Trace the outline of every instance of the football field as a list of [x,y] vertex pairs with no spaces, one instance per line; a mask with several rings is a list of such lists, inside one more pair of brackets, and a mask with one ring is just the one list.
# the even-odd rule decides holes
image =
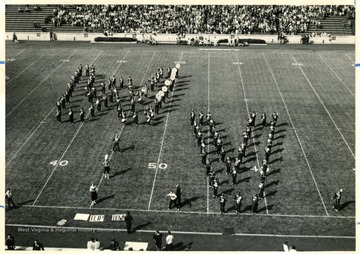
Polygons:
[[[279,243],[290,237],[298,237],[299,250],[355,250],[355,53],[354,46],[286,45],[250,46],[246,48],[201,48],[182,46],[111,45],[67,42],[41,43],[32,42],[21,44],[6,44],[6,187],[12,189],[18,208],[6,211],[6,228],[11,231],[22,225],[55,226],[60,219],[67,219],[66,227],[92,227],[108,229],[125,229],[124,223],[111,221],[112,215],[130,211],[139,230],[169,230],[183,232],[228,234],[237,236],[246,235],[261,237],[270,235],[279,236]],[[128,76],[132,77],[135,89],[146,83],[159,66],[172,68],[180,62],[179,77],[175,87],[150,125],[146,124],[145,107],[152,105],[157,91],[161,89],[164,79],[143,104],[136,103],[140,125],[135,125],[129,113],[129,93],[126,87],[120,90],[121,104],[128,117],[126,125],[118,119],[115,103],[90,116],[85,91],[87,79],[83,77],[66,107],[75,110],[75,124],[68,122],[67,110],[62,112],[62,124],[55,121],[56,101],[66,90],[68,81],[79,65],[93,64],[96,68],[95,86],[100,90],[100,83],[107,81],[113,75],[124,78],[126,86]],[[209,126],[204,126],[202,130],[210,160],[220,182],[219,193],[226,193],[226,214],[220,214],[219,199],[214,198],[190,122],[190,113],[193,108],[196,114],[211,112],[227,153],[231,158],[236,156],[249,115],[253,110],[258,113],[245,156],[234,186],[210,139]],[[264,111],[270,120],[273,111],[279,114],[265,185],[265,198],[260,201],[257,215],[252,215],[252,194],[259,192],[260,175],[251,168],[261,166],[270,126],[261,127],[260,116]],[[182,202],[180,211],[168,209],[169,199],[166,195],[178,185],[182,186]],[[103,222],[81,221],[73,220],[77,212],[103,216]],[[194,244],[191,250],[254,250],[249,246],[244,249],[236,249],[222,244],[218,248]],[[333,209],[332,196],[343,187],[342,208],[338,212]],[[99,200],[92,209],[89,188],[93,182],[97,185]],[[103,178],[103,162],[105,154],[110,155],[110,179]],[[235,214],[235,195],[238,191],[244,196],[241,214]],[[112,151],[114,134],[119,134],[121,151]],[[319,245],[306,247],[306,240],[318,237]],[[333,237],[339,242],[336,248],[323,242]],[[87,119],[82,123],[78,113],[82,106]],[[24,245],[31,242],[30,235],[21,239]],[[72,247],[82,247],[83,243],[74,243]]]

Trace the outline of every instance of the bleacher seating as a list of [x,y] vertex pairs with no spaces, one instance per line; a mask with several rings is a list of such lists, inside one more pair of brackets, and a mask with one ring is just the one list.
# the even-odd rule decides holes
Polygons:
[[[164,33],[220,33],[224,34],[237,33],[243,34],[266,33],[276,34],[283,31],[286,35],[304,33],[326,33],[334,35],[349,35],[354,34],[354,6],[249,6],[230,6],[226,5],[220,6],[203,6],[199,5],[189,6],[179,5],[175,6],[167,5],[140,5],[136,6],[130,5],[40,5],[41,10],[34,10],[32,5],[27,5],[29,12],[19,12],[18,8],[25,10],[25,5],[6,5],[6,32],[41,31],[44,27],[47,31],[62,32],[81,32],[85,31],[96,32],[112,31],[114,33],[124,32],[149,33],[153,32]],[[44,22],[45,17],[49,17],[48,22]],[[34,26],[34,22],[39,24],[39,28]],[[321,27],[315,24],[320,21]],[[349,25],[349,19],[352,25]]]
[[[44,27],[48,31],[53,29],[53,25],[50,21],[47,25],[44,21],[44,17],[54,14],[53,13],[54,6],[40,5],[40,10],[34,10],[32,5],[28,5],[29,12],[25,12],[26,5],[5,5],[6,10],[5,15],[6,25],[5,30],[8,32],[40,32]],[[40,25],[40,28],[34,27],[34,21]],[[24,12],[19,12],[18,9],[19,7]]]

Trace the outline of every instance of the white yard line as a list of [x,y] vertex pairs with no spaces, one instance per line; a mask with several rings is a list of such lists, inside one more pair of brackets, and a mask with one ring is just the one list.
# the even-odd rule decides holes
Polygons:
[[292,126],[297,139],[303,154],[309,170],[312,177],[314,183],[316,187],[318,194],[320,198],[325,211],[326,215],[329,216],[328,212],[326,208],[325,204],[320,191],[318,187],[317,183],[313,174],[312,169],[310,165],[308,160],[301,142],[291,117],[280,89],[278,85],[277,81],[271,68],[264,53],[263,54],[264,58],[267,65],[269,69],[275,84],[282,100],[284,106],[286,110],[290,122]]
[[[5,224],[5,226],[10,227],[27,228],[31,228],[36,229],[34,228],[52,229],[52,230],[56,229],[72,231],[95,232],[93,231],[100,232],[126,232],[126,229],[111,228],[89,227],[75,227],[53,226],[43,225],[21,224]],[[246,236],[269,237],[281,237],[304,238],[324,238],[347,239],[355,239],[355,236],[335,236],[327,235],[329,236],[323,235],[291,235],[269,234],[262,234],[240,233],[235,233],[234,236]],[[185,231],[172,231],[172,233],[177,234],[203,235],[224,235],[224,233],[218,232],[201,232],[193,231],[195,232]],[[136,230],[136,232],[145,233],[149,233],[153,234],[155,230]],[[158,230],[162,233],[167,233],[167,230]]]
[[319,57],[329,68],[339,80],[343,85],[350,93],[355,99],[355,96],[353,92],[348,88],[342,80],[332,68],[325,60],[322,56],[318,55]]
[[[14,56],[10,56],[9,58],[13,58],[19,55],[25,51],[27,49],[24,49],[22,50],[15,55]],[[5,58],[5,60],[6,60],[6,59]]]
[[20,72],[12,78],[6,82],[6,86],[7,85],[13,81],[14,80],[20,75],[32,66],[37,62],[47,55],[48,54],[45,54],[39,58],[32,63],[27,67]]
[[[336,124],[334,120],[324,103],[321,99],[319,95],[314,88],[312,84],[304,72],[302,68],[298,65],[297,65],[300,70],[310,86],[319,100],[323,106],[328,115],[335,126],[337,130],[342,138],[344,142],[348,148],[350,152],[354,158],[355,160],[355,156],[354,153],[347,142],[340,130]],[[297,64],[297,61],[292,54],[290,54],[291,56]]]
[[[244,96],[244,98],[247,110],[248,116],[249,117],[250,117],[250,113],[247,100],[244,83],[240,66],[240,64],[237,64],[240,78],[241,83]],[[260,168],[260,166],[257,149],[256,147],[254,135],[252,135],[252,139],[254,144],[254,151],[255,151],[258,168]],[[265,190],[264,193],[264,201],[267,214],[269,214],[267,202]],[[235,53],[236,58],[236,62],[239,63],[239,61],[237,53]]]
[[17,150],[13,156],[7,163],[5,167],[6,168],[17,155],[19,152],[30,139],[34,134],[40,127],[47,118],[51,113],[55,107],[56,106],[52,107],[48,114],[46,116],[40,123],[36,128],[28,137],[18,150]]
[[[30,135],[26,140],[16,152],[14,156],[9,160],[11,161],[8,161],[5,167],[5,169],[16,156],[23,147],[29,140],[39,128],[44,122],[51,113],[52,111],[55,107],[52,107],[52,108],[46,116],[40,123],[37,127]],[[93,60],[91,64],[95,62],[96,60],[100,55],[103,51],[101,51],[99,55]]]
[[[57,67],[56,67],[54,71],[53,71],[47,76],[34,88],[28,93],[27,94],[24,99],[19,102],[6,116],[7,117],[19,106],[38,88],[41,85],[50,77],[65,63],[63,62]],[[72,54],[67,57],[68,60],[77,50],[78,49],[74,50]]]
[[[213,212],[209,212],[209,213],[201,211],[188,211],[180,210],[182,211],[168,210],[157,210],[137,209],[121,208],[91,207],[93,208],[85,207],[59,206],[55,206],[33,205],[35,206],[29,205],[21,205],[20,207],[30,208],[53,209],[66,209],[83,210],[87,210],[92,209],[90,210],[107,211],[127,211],[136,212],[159,213],[173,213],[180,214],[178,213],[189,214],[212,215],[219,215],[221,213]],[[339,216],[315,215],[283,214],[268,214],[262,213],[264,214],[258,214],[255,216],[272,217],[276,217],[299,218],[315,218],[336,219],[353,219],[357,218],[354,216]],[[236,214],[235,212],[231,213],[230,212],[220,215],[222,216],[236,216],[234,217],[243,216],[247,216],[254,217],[253,213],[244,213]]]
[[[208,112],[210,112],[210,53],[208,53],[208,95],[207,99],[208,107]],[[206,177],[207,196],[207,213],[209,213],[209,195],[209,176]],[[209,154],[210,142],[210,129],[208,129],[208,139],[207,150],[207,154]]]
[[[153,181],[152,188],[148,205],[148,210],[150,210],[152,200],[155,186],[157,174],[158,173],[159,165],[162,153],[163,146],[165,137],[166,131],[168,124],[169,115],[171,110],[173,98],[173,93],[174,95],[175,87],[172,92],[170,104],[169,109],[167,113],[165,125],[163,133],[161,142],[160,149],[157,161],[154,179]],[[181,52],[180,59],[179,61],[181,62],[183,52]],[[149,65],[150,67],[150,63],[151,63],[150,61]],[[145,74],[146,76],[146,71]]]
[[[55,172],[57,168],[60,164],[59,162],[54,168],[44,185],[40,191],[38,195],[34,201],[32,205],[33,207],[37,201],[45,188],[47,185],[52,176]],[[58,161],[60,162],[65,155],[67,151],[73,142],[75,138],[79,132],[82,127],[84,123],[85,122],[81,122],[80,126],[79,127],[74,136],[70,142],[62,155]],[[94,63],[103,52],[102,50],[97,57],[93,60],[91,64]],[[90,112],[89,112],[86,117],[87,118],[89,116]]]
[[[47,180],[40,191],[35,200],[33,203],[33,207],[37,201],[45,188],[47,185],[52,176],[55,172],[57,168],[60,164],[59,162],[54,168]],[[84,123],[85,122],[82,122],[79,127],[72,139],[66,148],[62,155],[58,161],[60,162],[65,155],[67,151],[73,142],[80,130]]]
[[346,54],[344,55],[353,63],[355,63],[355,61]]

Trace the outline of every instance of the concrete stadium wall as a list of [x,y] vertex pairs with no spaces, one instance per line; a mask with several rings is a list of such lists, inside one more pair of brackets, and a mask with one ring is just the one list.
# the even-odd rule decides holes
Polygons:
[[[57,41],[94,41],[94,38],[99,37],[104,37],[104,34],[100,33],[60,33],[56,33]],[[355,36],[330,36],[332,37],[324,36],[322,37],[319,36],[310,38],[310,40],[315,44],[355,44]],[[27,40],[36,41],[43,41],[50,40],[49,32],[40,32],[36,33],[18,32],[16,34],[19,41]],[[239,38],[244,39],[263,39],[269,44],[276,43],[280,43],[277,39],[277,35],[264,35],[260,34],[252,35],[243,34],[238,36]],[[176,34],[159,34],[154,37],[157,42],[164,43],[168,43],[175,44],[177,36]],[[202,37],[210,39],[213,42],[217,40],[224,39],[229,39],[231,35],[210,34],[212,35],[206,34]],[[130,33],[124,34],[116,34],[111,37],[123,37],[130,38],[135,37],[141,41],[144,37],[140,34],[134,35]],[[301,35],[290,35],[286,37],[289,39],[289,44],[300,44]],[[6,32],[5,34],[6,40],[12,40],[13,32]],[[189,34],[182,40],[187,40],[187,38],[192,38],[202,36],[198,34]],[[145,38],[149,37],[145,34]]]

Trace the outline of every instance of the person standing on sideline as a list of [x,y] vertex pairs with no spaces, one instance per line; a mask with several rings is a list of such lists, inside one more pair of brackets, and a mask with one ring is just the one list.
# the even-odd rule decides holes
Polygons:
[[38,240],[34,240],[33,247],[33,251],[36,250],[36,251],[40,251],[40,250],[44,251],[44,247],[42,243],[38,242]]
[[7,191],[6,189],[5,198],[7,202],[9,209],[15,208],[16,206],[13,200],[13,196],[12,192],[8,187]]
[[121,140],[118,136],[118,134],[115,134],[115,136],[113,140],[114,141],[116,142],[114,144],[112,149],[114,152],[116,147],[117,147],[119,152],[121,151],[119,144],[119,143]]
[[166,249],[167,251],[171,251],[173,248],[174,239],[175,239],[171,232],[172,231],[168,231],[168,235],[166,237]]
[[15,241],[14,237],[10,234],[8,234],[6,239],[5,241],[6,247],[7,245],[7,250],[15,250]]
[[126,212],[125,218],[126,228],[127,229],[127,233],[130,234],[132,233],[132,226],[133,218],[130,214],[130,212]]
[[105,156],[105,159],[103,163],[104,168],[103,175],[105,179],[109,179],[110,163],[109,157],[107,153]]
[[170,210],[174,204],[175,208],[177,205],[177,197],[175,193],[171,190],[170,190],[169,194],[166,195],[170,197],[170,201],[168,209]]
[[13,42],[18,43],[20,42],[17,40],[17,36],[14,31],[13,36]]
[[225,193],[221,193],[219,201],[220,203],[220,212],[221,214],[225,213],[225,210],[226,198],[224,194]]
[[335,193],[332,199],[333,201],[333,208],[338,212],[341,208],[341,198],[343,190],[342,188],[337,192]]
[[97,188],[95,184],[93,182],[92,185],[91,185],[89,190],[91,195],[91,199],[92,201],[90,207],[93,207],[96,203],[96,201],[98,197],[97,192]]
[[154,243],[155,241],[155,246],[157,251],[160,251],[162,247],[162,235],[158,230],[154,233],[153,237]]
[[177,197],[176,201],[177,209],[180,210],[181,206],[181,189],[179,184],[177,184],[176,187],[176,193],[175,193]]
[[252,209],[253,215],[256,215],[257,214],[258,204],[259,198],[257,194],[254,194],[252,198]]
[[241,192],[238,192],[235,197],[235,202],[236,214],[239,214],[241,211],[241,203],[243,198],[240,193]]
[[283,248],[284,252],[289,252],[289,246],[287,241],[286,240],[283,244]]

